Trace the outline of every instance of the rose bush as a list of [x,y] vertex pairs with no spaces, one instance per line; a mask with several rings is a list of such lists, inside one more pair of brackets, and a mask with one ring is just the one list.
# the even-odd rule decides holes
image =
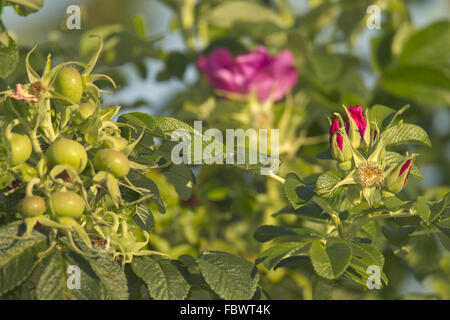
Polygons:
[[[0,20],[0,224],[0,299],[449,299],[449,188],[447,116],[448,96],[448,21],[428,17],[424,1],[398,1],[382,10],[381,30],[365,29],[371,21],[366,0],[309,1],[304,7],[293,1],[186,1],[158,0],[150,2],[111,0],[107,12],[98,0],[83,3],[81,30],[66,30],[64,21],[47,34],[27,23],[8,34],[9,19]],[[261,177],[258,166],[246,164],[240,166],[174,165],[170,156],[174,144],[170,134],[179,127],[193,133],[193,120],[202,120],[203,132],[212,128],[224,130],[231,128],[278,130],[280,163],[279,172]],[[14,4],[15,13],[27,15],[43,5],[41,0],[0,1],[0,8]],[[69,291],[65,286],[68,266],[80,266],[82,288]],[[46,21],[41,30],[51,27],[46,10],[36,14],[36,21]],[[62,139],[68,139],[73,147],[51,148]],[[150,9],[128,21],[136,6]],[[91,35],[102,35],[106,50],[98,50],[99,38]],[[421,25],[416,25],[416,7],[420,6]],[[12,142],[15,134],[23,136],[22,144]],[[8,18],[14,17],[13,10],[0,10]],[[144,16],[150,14],[153,22],[146,26]],[[72,201],[74,212],[63,205]],[[357,41],[362,34],[371,41]],[[34,50],[29,43],[40,43]],[[245,148],[254,142],[246,139]]]

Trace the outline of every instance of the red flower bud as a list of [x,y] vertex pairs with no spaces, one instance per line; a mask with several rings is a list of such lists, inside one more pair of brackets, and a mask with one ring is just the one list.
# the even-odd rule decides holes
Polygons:
[[402,190],[406,183],[408,179],[415,155],[408,157],[405,161],[401,163],[391,172],[389,174],[386,178],[386,187],[390,192],[397,193]]
[[346,131],[352,144],[354,148],[362,148],[367,150],[369,146],[370,142],[370,130],[367,117],[368,117],[368,114],[364,115],[363,108],[359,105],[355,106],[355,107],[351,105],[347,110],[347,114]]

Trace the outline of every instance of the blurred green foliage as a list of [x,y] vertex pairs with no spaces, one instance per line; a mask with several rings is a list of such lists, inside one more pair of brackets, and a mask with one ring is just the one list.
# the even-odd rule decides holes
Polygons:
[[[169,86],[175,79],[183,83],[183,90],[175,92],[159,111],[148,109],[152,113],[170,115],[190,123],[194,120],[204,120],[204,131],[208,126],[221,129],[253,126],[245,103],[234,103],[217,97],[205,79],[199,75],[188,81],[188,75],[200,54],[208,54],[216,47],[226,47],[235,55],[264,44],[273,54],[286,49],[292,50],[299,73],[299,82],[288,97],[274,105],[275,125],[279,124],[281,115],[285,108],[291,108],[290,128],[279,142],[288,146],[281,155],[283,163],[278,174],[284,177],[289,172],[296,172],[300,178],[334,168],[328,162],[316,159],[315,155],[327,147],[328,114],[340,110],[341,104],[369,106],[381,104],[397,110],[408,103],[412,106],[403,116],[407,122],[418,124],[428,132],[433,146],[430,150],[416,145],[407,151],[420,153],[417,163],[419,168],[436,168],[440,181],[435,183],[426,176],[429,170],[423,170],[428,185],[411,179],[399,199],[415,199],[421,194],[428,200],[437,200],[450,190],[449,141],[449,123],[444,124],[444,131],[435,127],[441,113],[449,119],[450,94],[450,24],[448,20],[432,21],[420,29],[412,23],[411,8],[424,0],[409,1],[405,0],[304,0],[303,10],[296,10],[295,1],[271,0],[189,0],[115,1],[98,0],[82,2],[82,30],[65,30],[63,19],[46,43],[40,44],[32,63],[43,69],[47,51],[51,52],[55,61],[89,57],[92,50],[87,35],[100,33],[105,39],[105,51],[98,64],[98,71],[110,75],[122,88],[150,79],[155,60],[162,65],[152,83]],[[185,254],[195,255],[206,249],[233,252],[253,262],[268,246],[268,242],[260,243],[253,236],[260,225],[310,226],[315,223],[296,215],[275,214],[288,204],[279,184],[260,175],[234,167],[203,166],[194,169],[196,180],[192,197],[182,201],[166,175],[152,174],[167,204],[167,215],[155,215],[155,227],[150,246],[175,258]],[[272,270],[260,264],[262,286],[273,299],[331,298],[336,299],[450,298],[450,282],[449,259],[450,237],[426,235],[415,235],[413,244],[397,247],[388,243],[383,235],[376,235],[373,242],[382,243],[389,285],[380,290],[369,290],[348,281],[330,282],[315,276],[310,260],[296,261],[293,268],[283,267]],[[366,26],[368,6],[374,4],[381,6],[381,29],[369,30]],[[1,89],[12,85],[25,76],[25,65],[18,63],[13,77],[0,81]],[[2,32],[0,55],[7,55],[14,51],[15,41],[6,41]],[[180,40],[182,49],[167,49],[164,40],[175,35]],[[170,21],[165,27],[155,26],[153,19],[162,23],[155,12],[169,12]],[[148,102],[131,98],[124,108],[147,106]],[[357,54],[363,40],[370,37],[370,46],[366,54]],[[417,281],[424,285],[417,291],[404,290],[408,285]],[[20,46],[17,61],[22,62],[29,46]],[[13,71],[0,69],[0,77],[5,78]],[[129,77],[129,68],[137,71],[138,78]],[[18,12],[32,8],[17,7]],[[46,1],[44,6],[52,6],[52,1]],[[145,90],[152,92],[150,84]]]

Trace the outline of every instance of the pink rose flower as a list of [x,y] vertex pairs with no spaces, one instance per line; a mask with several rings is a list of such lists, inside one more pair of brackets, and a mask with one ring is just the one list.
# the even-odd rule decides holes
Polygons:
[[247,53],[239,55],[234,58],[226,48],[218,48],[213,51],[208,58],[204,56],[200,56],[197,62],[197,67],[205,74],[213,88],[242,95],[247,95],[255,91],[258,98],[262,103],[270,99],[277,101],[281,100],[295,85],[298,79],[297,70],[293,65],[293,57],[291,52],[286,50],[281,52],[276,56],[270,55],[265,47],[261,46],[256,49]]

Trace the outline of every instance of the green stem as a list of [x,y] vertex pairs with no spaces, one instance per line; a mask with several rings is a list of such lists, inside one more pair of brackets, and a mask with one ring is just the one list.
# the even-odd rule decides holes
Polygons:
[[272,179],[283,184],[285,183],[285,179],[275,174],[271,171],[270,172],[267,176]]

